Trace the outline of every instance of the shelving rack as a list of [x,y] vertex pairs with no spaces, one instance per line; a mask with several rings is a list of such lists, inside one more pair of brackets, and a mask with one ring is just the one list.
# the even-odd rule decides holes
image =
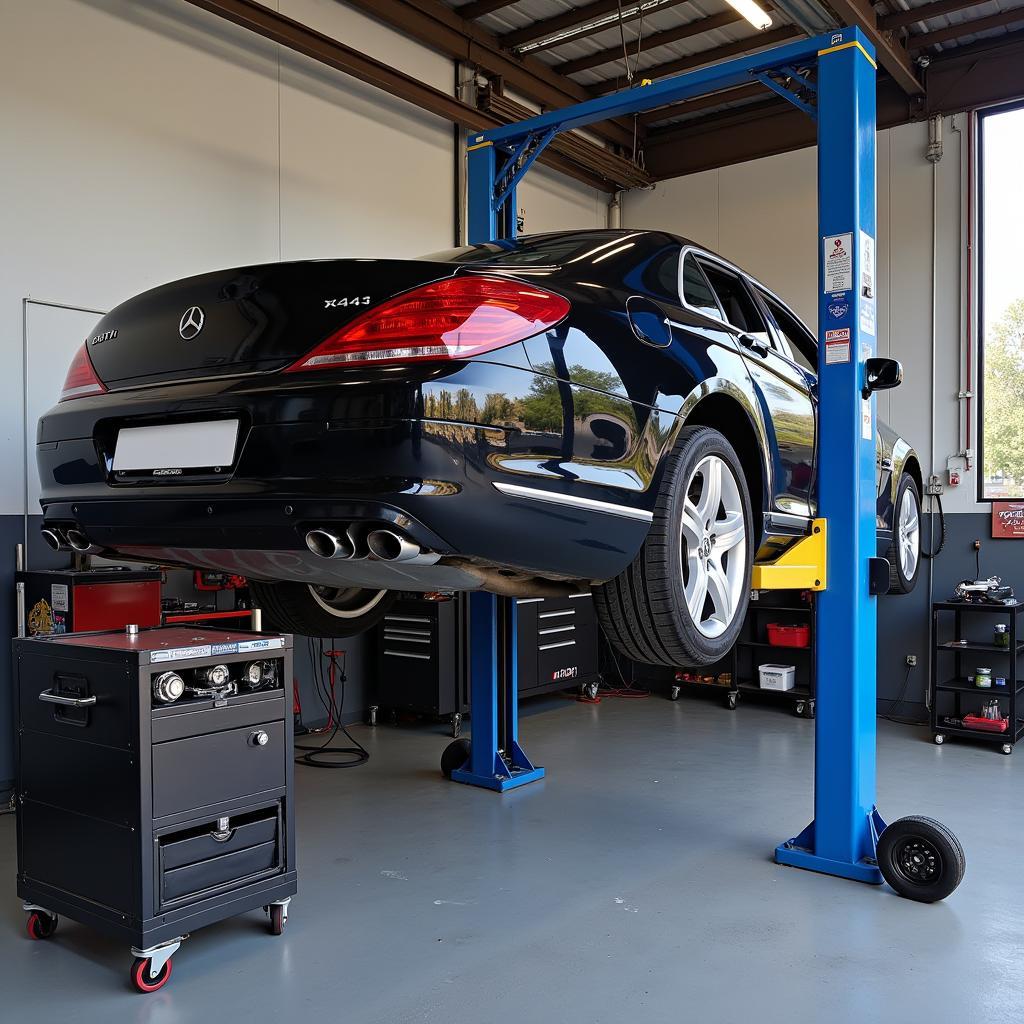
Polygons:
[[[1024,732],[1024,722],[1018,717],[1017,704],[1019,694],[1024,688],[1019,670],[1020,659],[1024,652],[1024,643],[1019,638],[1020,617],[1024,604],[1003,605],[955,602],[935,602],[932,607],[931,639],[933,654],[930,678],[930,724],[935,743],[942,744],[947,736],[966,737],[1000,746],[1003,753],[1009,754]],[[1009,723],[1005,732],[992,732],[971,728],[961,724],[965,714],[978,709],[982,700],[988,701],[997,697]],[[1009,647],[1004,647],[965,635],[965,629],[971,624],[966,616],[988,616],[993,627],[997,616],[1008,625]],[[972,682],[973,670],[988,661],[993,668],[1006,663],[1004,687],[979,688]],[[940,640],[940,618],[945,613],[953,613],[954,637]],[[977,707],[967,707],[966,693],[978,699]],[[953,674],[948,676],[948,655],[954,656]],[[947,710],[951,702],[953,706],[952,714]]]
[[[722,692],[728,709],[735,710],[743,693],[754,694],[790,704],[794,712],[803,717],[814,718],[816,698],[815,671],[815,624],[813,594],[810,601],[799,601],[799,591],[772,591],[751,600],[739,639],[728,656],[705,672],[717,678],[723,671],[731,672],[731,685],[677,679],[671,690],[671,699],[676,699],[683,688]],[[777,617],[785,624],[808,623],[810,630],[810,641],[807,648],[773,644],[764,639],[769,616]],[[758,669],[761,664],[783,661],[792,661],[796,669],[796,684],[792,690],[780,691],[762,689],[759,684]]]

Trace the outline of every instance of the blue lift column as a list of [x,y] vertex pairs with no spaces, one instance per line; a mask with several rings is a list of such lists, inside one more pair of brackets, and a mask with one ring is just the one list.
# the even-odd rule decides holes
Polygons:
[[[515,599],[483,592],[469,594],[471,742],[457,741],[449,746],[441,765],[452,765],[450,776],[453,781],[501,792],[541,779],[545,768],[532,765],[518,742],[517,606]],[[515,237],[515,186],[521,174],[496,194],[495,184],[515,162],[509,156],[500,174],[496,162],[496,150],[492,142],[471,136],[467,151],[469,189],[468,238],[474,244]]]
[[818,478],[819,514],[828,520],[827,589],[817,595],[817,681],[814,820],[799,836],[777,847],[777,862],[877,884],[884,880],[876,862],[876,841],[884,826],[875,808],[876,704],[876,596],[870,593],[870,560],[876,555],[875,400],[862,397],[866,361],[876,349],[875,248],[875,110],[876,66],[872,47],[857,31],[848,29],[833,35],[818,56],[817,91],[819,221],[819,443]]

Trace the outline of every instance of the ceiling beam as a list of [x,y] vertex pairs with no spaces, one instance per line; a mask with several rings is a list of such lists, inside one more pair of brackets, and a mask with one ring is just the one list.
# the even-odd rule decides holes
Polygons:
[[918,23],[936,17],[956,12],[986,3],[991,0],[937,0],[933,2],[904,11],[900,10],[878,18],[878,27],[884,31],[889,31]]
[[[507,85],[536,104],[550,108],[566,106],[590,98],[590,92],[532,56],[518,57],[503,49],[498,37],[461,17],[439,0],[345,0],[346,3],[399,30],[446,56],[478,66],[502,78]],[[633,144],[632,126],[606,121],[592,127],[593,133],[613,144],[631,148]]]
[[969,35],[1018,22],[1024,22],[1024,7],[999,12],[993,15],[961,23],[940,29],[910,36],[908,40],[908,48],[913,52],[919,51],[929,46],[953,41]]
[[859,28],[875,48],[879,66],[885,70],[908,96],[922,96],[926,90],[918,78],[910,56],[893,34],[882,31],[878,25],[877,17],[869,0],[829,0],[830,5],[838,16],[840,23]]
[[[812,146],[817,141],[814,123],[799,111],[784,104],[776,110],[757,104],[743,109],[649,132],[644,148],[646,167],[653,177],[660,180]],[[890,79],[880,79],[878,89],[878,127],[882,129],[925,119],[932,114],[949,115],[984,106],[1024,98],[1024,82],[1019,71],[1024,62],[1024,30],[994,39],[984,40],[935,56],[928,70],[928,89],[922,106],[913,101]]]
[[518,0],[471,0],[473,1],[458,8],[458,13],[463,17],[469,20],[477,19],[504,8],[515,5]]
[[641,123],[649,127],[659,122],[720,106],[725,103],[734,102],[768,95],[768,90],[758,82],[752,84],[738,87],[725,91],[714,93],[662,107],[641,115]]
[[[656,80],[698,67],[715,63],[738,55],[747,54],[785,41],[803,34],[796,26],[786,25],[779,28],[757,34],[740,40],[663,63],[655,66],[639,69],[636,74],[640,77]],[[592,86],[591,95],[598,96],[617,91],[621,86],[617,78]]]
[[[448,94],[399,71],[332,38],[252,0],[185,0],[192,4],[288,49],[368,84],[439,117],[460,125],[471,132],[497,127],[504,122],[459,100]],[[610,190],[606,180],[549,149],[539,156],[540,161],[595,188]]]
[[[622,0],[594,0],[588,4],[530,24],[520,29],[505,33],[500,38],[503,46],[511,49],[541,40],[548,36],[569,31],[618,10],[621,2],[623,8],[635,4],[636,0],[629,4]],[[572,35],[574,40],[618,25],[617,20],[587,32],[581,31]],[[656,10],[665,10],[690,0],[668,0]],[[622,20],[624,24],[639,19],[640,12],[627,13]],[[559,44],[551,43],[536,49],[542,49]]]
[[[743,20],[741,15],[731,9],[710,16],[696,19],[686,24],[647,36],[642,39],[642,48],[646,51],[736,23]],[[570,75],[597,67],[623,58],[623,47],[621,43],[596,52],[555,65],[557,71],[564,75]],[[631,46],[637,41],[629,40]]]

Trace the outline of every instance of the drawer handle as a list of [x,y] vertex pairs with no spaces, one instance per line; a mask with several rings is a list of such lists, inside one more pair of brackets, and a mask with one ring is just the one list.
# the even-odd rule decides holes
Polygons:
[[51,689],[47,689],[39,693],[38,699],[42,702],[55,704],[61,706],[79,708],[91,707],[97,703],[97,698],[95,695],[84,697],[68,697],[54,693]]
[[218,819],[217,828],[209,833],[215,842],[222,843],[228,841],[235,831],[230,827],[230,817],[223,817]]
[[250,735],[249,740],[250,744],[255,747],[259,747],[266,746],[269,742],[270,738],[268,734],[265,730],[260,729],[255,731]]

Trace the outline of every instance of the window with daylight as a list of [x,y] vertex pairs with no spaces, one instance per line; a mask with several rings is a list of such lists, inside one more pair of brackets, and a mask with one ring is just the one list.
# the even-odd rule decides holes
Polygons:
[[1024,263],[1019,253],[1024,234],[1024,191],[1021,187],[1021,168],[1024,164],[1024,103],[1011,108],[1003,108],[979,114],[978,259],[981,384],[979,407],[980,458],[979,499],[1024,498]]

